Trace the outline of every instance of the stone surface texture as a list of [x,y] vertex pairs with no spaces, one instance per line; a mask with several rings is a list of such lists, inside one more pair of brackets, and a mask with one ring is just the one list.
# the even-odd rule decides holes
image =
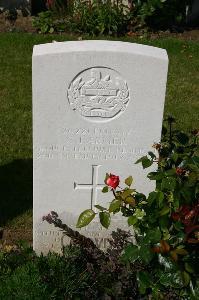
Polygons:
[[[74,228],[79,214],[87,208],[94,208],[95,204],[106,205],[113,199],[111,194],[104,194],[100,191],[104,185],[105,173],[111,173],[120,176],[121,182],[131,174],[134,179],[134,188],[141,192],[147,194],[154,189],[154,184],[147,179],[146,175],[149,170],[143,170],[140,164],[135,166],[135,161],[152,149],[152,143],[160,141],[165,96],[168,62],[166,50],[137,44],[113,41],[79,41],[77,42],[66,42],[38,45],[34,47],[33,56],[33,139],[34,173],[34,248],[38,253],[52,251],[61,252],[62,246],[70,241],[59,230],[55,230],[54,226],[42,221],[42,216],[47,214],[52,210],[57,212],[64,222]],[[100,226],[98,220],[79,232],[90,237],[102,248],[106,248],[110,232],[118,227],[129,230],[125,219],[121,220],[121,216],[117,216],[108,231]],[[157,166],[153,166],[151,171]]]

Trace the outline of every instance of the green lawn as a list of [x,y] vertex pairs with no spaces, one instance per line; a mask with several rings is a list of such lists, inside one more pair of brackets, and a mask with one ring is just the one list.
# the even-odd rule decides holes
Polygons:
[[[24,219],[25,221],[30,219],[30,213],[25,213],[32,208],[32,153],[31,98],[31,58],[33,45],[43,43],[50,42],[53,40],[62,41],[75,39],[68,36],[45,36],[34,34],[10,33],[0,33],[0,139],[1,143],[0,152],[0,225],[3,224],[24,213]],[[182,41],[175,39],[161,39],[152,41],[142,40],[134,40],[130,38],[122,38],[123,41],[136,42],[147,44],[167,49],[170,61],[165,109],[165,115],[172,114],[178,120],[176,125],[180,130],[189,131],[198,127],[199,99],[199,42]],[[16,224],[21,224],[18,217]]]

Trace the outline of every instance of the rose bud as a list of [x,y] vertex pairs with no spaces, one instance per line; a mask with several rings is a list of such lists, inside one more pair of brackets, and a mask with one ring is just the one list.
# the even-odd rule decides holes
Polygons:
[[116,188],[119,184],[120,181],[119,176],[118,176],[111,174],[110,175],[106,180],[106,184],[114,189],[116,189]]

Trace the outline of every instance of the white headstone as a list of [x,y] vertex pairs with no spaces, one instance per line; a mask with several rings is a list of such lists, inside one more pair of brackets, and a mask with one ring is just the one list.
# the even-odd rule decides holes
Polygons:
[[[33,132],[34,168],[34,248],[38,253],[52,251],[61,252],[62,246],[69,241],[61,232],[46,222],[42,222],[42,216],[47,214],[52,210],[57,212],[62,220],[75,229],[78,216],[83,210],[90,208],[97,204],[105,205],[113,199],[111,195],[101,193],[106,172],[120,176],[121,181],[130,175],[134,177],[134,187],[139,191],[146,194],[154,189],[153,183],[146,178],[148,171],[144,171],[141,166],[133,164],[136,160],[150,151],[153,143],[160,141],[165,94],[168,63],[168,58],[165,50],[148,46],[130,43],[111,41],[80,41],[75,42],[54,43],[35,46],[33,54]],[[120,222],[117,218],[108,232],[99,225],[98,221],[79,231],[93,239],[101,248],[106,247],[107,239],[112,229],[119,227],[128,228],[124,219]]]

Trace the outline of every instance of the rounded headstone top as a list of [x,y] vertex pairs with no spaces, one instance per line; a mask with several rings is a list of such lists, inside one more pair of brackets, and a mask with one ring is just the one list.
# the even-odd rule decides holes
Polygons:
[[155,57],[161,59],[168,60],[168,58],[166,50],[161,48],[134,43],[125,42],[119,41],[95,40],[87,40],[83,41],[72,41],[62,42],[50,43],[35,45],[33,51],[33,56],[37,56],[55,54],[61,53],[78,52],[110,52],[129,53],[147,56]]

